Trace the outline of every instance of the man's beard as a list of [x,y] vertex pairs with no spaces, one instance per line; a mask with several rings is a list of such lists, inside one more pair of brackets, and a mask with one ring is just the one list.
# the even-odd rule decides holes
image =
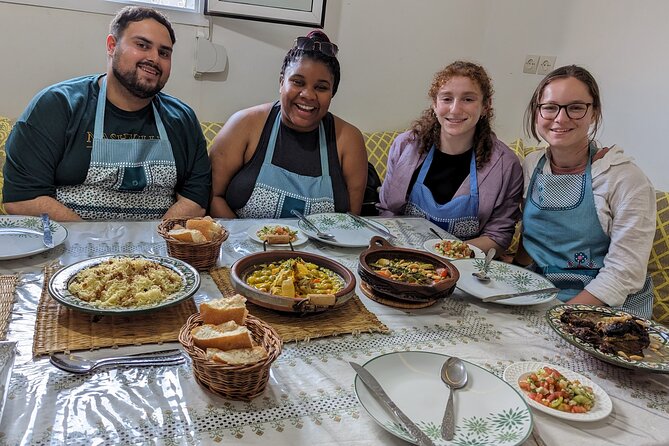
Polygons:
[[[114,75],[123,86],[132,94],[137,97],[142,99],[151,98],[161,91],[165,84],[165,81],[159,80],[157,84],[152,87],[144,84],[139,80],[138,73],[139,68],[137,66],[134,71],[129,70],[125,72],[121,72],[118,68],[118,64],[115,57],[112,64],[112,70]],[[162,71],[157,67],[151,64],[145,63],[159,72],[159,76],[162,75]]]

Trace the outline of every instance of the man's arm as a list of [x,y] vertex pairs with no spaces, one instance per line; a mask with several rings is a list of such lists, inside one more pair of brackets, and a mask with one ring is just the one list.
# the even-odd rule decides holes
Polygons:
[[162,218],[194,217],[200,217],[205,215],[206,209],[203,208],[198,204],[192,200],[181,196],[177,194],[177,200],[167,211]]
[[8,203],[4,203],[4,208],[8,214],[38,216],[42,213],[48,213],[51,219],[61,222],[74,221],[82,221],[79,215],[53,198],[48,196],[41,196],[34,199]]

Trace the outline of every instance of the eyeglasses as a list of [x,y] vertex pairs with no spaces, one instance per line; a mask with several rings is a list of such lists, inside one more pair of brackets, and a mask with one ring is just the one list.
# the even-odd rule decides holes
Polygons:
[[316,41],[309,37],[304,36],[296,38],[294,44],[294,48],[309,51],[317,51],[327,56],[336,57],[338,53],[338,47],[336,44],[329,42]]
[[561,110],[565,109],[567,116],[571,119],[578,120],[584,117],[592,103],[583,103],[577,102],[564,105],[562,105],[551,103],[538,104],[539,112],[542,118],[549,120],[554,119],[558,116]]

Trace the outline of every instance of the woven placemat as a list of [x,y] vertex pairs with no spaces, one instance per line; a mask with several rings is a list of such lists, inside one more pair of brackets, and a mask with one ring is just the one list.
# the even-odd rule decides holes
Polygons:
[[[357,334],[365,332],[375,332],[388,333],[389,329],[372,313],[363,305],[358,296],[354,296],[343,305],[337,308],[320,313],[315,313],[303,315],[296,315],[278,312],[260,307],[247,301],[248,312],[263,320],[275,329],[284,342],[297,341],[305,341],[316,338],[345,334]],[[236,294],[230,280],[230,268],[218,268],[210,269],[211,276],[224,296],[231,296]]]
[[13,304],[15,291],[18,279],[18,275],[0,275],[0,341],[5,340],[10,316]]
[[44,268],[44,284],[38,306],[33,347],[33,357],[45,354],[131,345],[150,344],[177,341],[181,327],[185,324],[189,316],[197,312],[197,308],[192,298],[179,304],[146,314],[130,316],[100,316],[82,312],[65,307],[52,298],[48,291],[48,283],[51,276],[58,268]]

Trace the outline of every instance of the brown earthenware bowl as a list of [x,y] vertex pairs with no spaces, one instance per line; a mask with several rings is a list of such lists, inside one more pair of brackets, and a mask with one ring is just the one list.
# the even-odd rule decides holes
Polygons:
[[[355,295],[356,280],[354,275],[349,269],[337,262],[322,256],[302,251],[278,250],[255,253],[244,257],[236,261],[231,268],[231,281],[234,288],[237,292],[243,295],[251,302],[262,307],[284,312],[301,313],[321,312],[333,308],[339,307]],[[290,259],[297,257],[330,270],[342,278],[345,286],[335,294],[336,300],[333,306],[317,306],[310,303],[308,299],[294,298],[280,296],[261,291],[247,284],[247,278],[263,264]]]
[[[415,302],[423,302],[449,296],[453,291],[459,278],[459,272],[453,264],[444,258],[419,250],[395,247],[384,238],[376,236],[371,239],[369,248],[362,252],[359,258],[358,271],[360,278],[374,290],[382,295],[390,296],[396,299]],[[380,275],[373,270],[370,265],[381,258],[414,260],[434,264],[436,268],[444,267],[448,272],[448,278],[432,285],[426,285],[412,284],[391,279]]]

